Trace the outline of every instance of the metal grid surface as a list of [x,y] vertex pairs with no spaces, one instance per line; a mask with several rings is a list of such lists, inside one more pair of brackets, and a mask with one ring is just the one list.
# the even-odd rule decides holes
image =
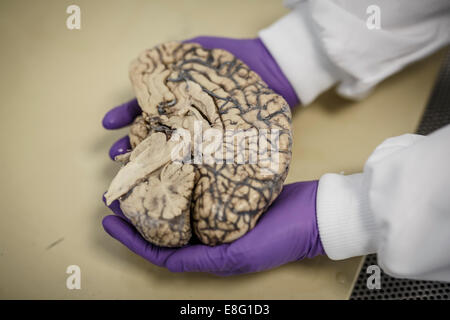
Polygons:
[[377,259],[375,254],[367,256],[351,295],[350,300],[372,300],[376,299],[381,300],[450,300],[450,283],[427,281],[423,281],[393,278],[382,272],[381,275],[381,289],[368,289],[366,284],[369,274],[366,273],[367,267],[371,265],[377,265]]
[[[375,299],[394,300],[402,299],[415,300],[450,300],[450,283],[435,282],[393,278],[381,272],[381,289],[369,289],[367,285],[367,280],[370,274],[366,273],[368,267],[372,265],[377,265],[377,259],[375,254],[367,256],[354,287],[350,299],[353,300],[371,300]],[[439,74],[434,88],[416,133],[426,135],[450,123],[450,50],[445,59]]]

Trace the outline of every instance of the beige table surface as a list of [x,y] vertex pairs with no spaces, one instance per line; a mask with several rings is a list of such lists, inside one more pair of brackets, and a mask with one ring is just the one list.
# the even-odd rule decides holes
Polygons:
[[[245,0],[135,1],[0,1],[1,76],[0,85],[0,143],[2,155],[0,159],[0,298],[90,299],[95,298],[178,299],[279,298],[292,299],[311,298],[344,299],[348,297],[362,258],[334,262],[324,257],[293,263],[263,273],[224,278],[203,274],[174,274],[154,266],[132,253],[105,233],[101,226],[101,219],[109,213],[101,201],[101,196],[118,168],[107,156],[109,146],[128,131],[108,132],[101,128],[102,115],[111,107],[133,97],[127,74],[128,63],[143,49],[159,42],[205,34],[235,37],[254,37],[258,31],[286,13],[280,1]],[[339,98],[332,92],[326,93],[309,107],[296,110],[293,117],[294,139],[294,154],[288,182],[318,178],[326,172],[359,172],[372,150],[387,137],[415,131],[443,55],[439,52],[386,81],[366,100],[355,104]],[[81,7],[81,30],[68,30],[65,23],[67,6],[74,3]],[[81,290],[67,290],[66,285],[66,267],[77,264],[81,269]]]

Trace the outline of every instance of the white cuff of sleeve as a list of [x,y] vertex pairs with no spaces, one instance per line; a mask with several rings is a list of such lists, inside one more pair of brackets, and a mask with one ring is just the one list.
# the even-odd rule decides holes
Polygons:
[[320,178],[317,194],[317,219],[320,237],[325,251],[328,257],[334,260],[346,259],[350,257],[363,255],[376,252],[377,248],[378,227],[369,206],[368,195],[368,188],[364,182],[364,175],[361,173],[346,176],[338,174],[326,174]]
[[309,5],[307,1],[299,4],[288,14],[269,27],[260,31],[259,36],[276,61],[296,92],[302,104],[307,105],[313,101],[319,94],[334,85],[338,79],[338,73],[336,68],[331,62],[327,56],[315,32],[313,22],[309,10]]

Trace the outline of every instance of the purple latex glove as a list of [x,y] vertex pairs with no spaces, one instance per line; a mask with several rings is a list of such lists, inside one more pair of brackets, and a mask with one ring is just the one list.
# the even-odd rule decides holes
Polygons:
[[271,206],[268,211],[263,214],[255,228],[234,242],[213,247],[199,244],[191,244],[181,248],[164,248],[155,246],[147,242],[127,220],[121,210],[117,200],[112,203],[110,208],[117,215],[111,215],[104,218],[103,225],[106,232],[126,246],[134,252],[155,265],[166,268],[173,272],[206,272],[224,276],[255,272],[270,269],[285,264],[289,262],[324,254],[318,231],[315,206],[318,181],[296,183],[284,186],[283,191]]
[[[198,244],[191,244],[178,249],[157,247],[145,241],[123,214],[117,200],[112,203],[110,209],[117,215],[111,215],[104,218],[103,225],[106,232],[136,253],[155,265],[165,267],[174,272],[182,272],[197,271],[213,273],[222,276],[261,271],[267,269],[273,268],[289,262],[325,254],[319,235],[316,216],[316,197],[318,181],[296,183],[284,186],[281,193],[268,210],[262,215],[255,228],[242,237],[231,243],[214,247]],[[104,116],[107,122],[116,124],[118,128],[133,120],[133,116],[136,112],[136,105],[129,103],[113,109]],[[114,144],[110,151],[111,155],[121,154],[129,148],[129,142],[127,136]]]
[[[157,247],[144,240],[123,214],[117,201],[112,202],[110,208],[116,215],[104,217],[103,224],[105,230],[131,250],[154,264],[176,272],[202,271],[221,275],[230,275],[253,272],[269,269],[289,262],[324,254],[317,227],[315,203],[316,203],[317,181],[310,182],[301,182],[285,186],[279,196],[269,209],[261,218],[255,228],[233,243],[212,247],[199,244],[192,244],[177,249]],[[270,54],[259,39],[241,40],[211,37],[199,37],[186,41],[198,43],[207,48],[222,48],[228,50],[256,71],[269,86],[284,97],[291,107],[299,103],[293,89]],[[106,129],[116,129],[130,124],[141,111],[135,99],[108,111],[103,120],[103,124]],[[128,135],[114,143],[109,152],[111,159],[131,149]]]

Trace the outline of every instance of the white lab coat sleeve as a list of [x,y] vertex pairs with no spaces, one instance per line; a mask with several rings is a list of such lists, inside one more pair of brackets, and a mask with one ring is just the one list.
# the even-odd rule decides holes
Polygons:
[[345,176],[338,174],[325,174],[319,181],[317,196],[317,218],[320,237],[326,253],[331,259],[342,259],[372,253],[378,253],[378,263],[386,273],[396,277],[442,281],[450,281],[450,124],[428,136],[408,134],[388,139],[376,148],[366,163],[362,173]]
[[363,99],[377,83],[413,62],[425,57],[450,42],[450,0],[324,0],[304,1],[292,0],[285,3],[293,10],[269,27],[260,31],[259,36],[273,56],[292,85],[303,105],[309,104],[322,92],[335,85],[339,94],[352,99]]

